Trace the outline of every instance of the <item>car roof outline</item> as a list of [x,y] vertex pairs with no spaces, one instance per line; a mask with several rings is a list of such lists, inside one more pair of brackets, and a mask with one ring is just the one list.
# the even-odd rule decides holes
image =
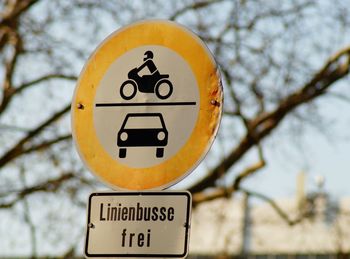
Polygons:
[[128,114],[127,114],[124,120],[120,129],[120,131],[124,129],[127,122],[130,117],[158,117],[160,120],[162,127],[166,132],[167,130],[167,129],[165,125],[163,117],[161,113],[130,113]]

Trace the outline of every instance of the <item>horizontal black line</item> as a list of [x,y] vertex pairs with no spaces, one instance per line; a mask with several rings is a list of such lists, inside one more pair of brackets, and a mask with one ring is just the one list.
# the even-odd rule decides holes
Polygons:
[[150,102],[146,103],[96,103],[95,106],[98,107],[110,107],[127,106],[179,106],[192,105],[196,105],[196,102]]

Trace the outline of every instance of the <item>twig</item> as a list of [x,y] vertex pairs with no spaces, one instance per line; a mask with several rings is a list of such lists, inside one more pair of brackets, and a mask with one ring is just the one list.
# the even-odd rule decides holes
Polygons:
[[[47,127],[57,120],[62,116],[67,113],[70,109],[70,104],[68,104],[60,110],[55,113],[52,115],[45,121],[34,129],[28,132],[26,136],[25,136],[20,140],[11,148],[0,158],[0,167],[2,167],[25,152],[25,150],[24,145],[34,138],[34,137],[38,135]],[[54,141],[53,144],[55,143]]]
[[6,209],[10,208],[16,204],[19,201],[31,194],[39,192],[52,192],[56,191],[61,184],[73,178],[74,178],[74,174],[71,172],[62,175],[58,177],[36,185],[22,189],[17,191],[16,197],[10,201],[0,204],[0,209]]
[[292,226],[302,221],[305,215],[300,215],[300,216],[295,218],[295,219],[290,218],[286,212],[279,206],[277,204],[274,200],[262,194],[240,187],[240,191],[244,192],[245,193],[250,196],[253,196],[262,200],[268,203],[276,212],[280,217],[288,223],[288,225]]
[[225,159],[220,162],[215,168],[210,171],[208,175],[199,181],[193,186],[190,189],[192,193],[200,192],[205,189],[215,186],[216,181],[220,178],[222,170],[227,171],[254,146],[267,136],[280,125],[281,121],[292,111],[302,105],[312,101],[327,91],[327,89],[337,81],[343,78],[349,74],[350,66],[350,46],[348,46],[331,57],[313,78],[297,91],[289,95],[282,100],[275,109],[270,112],[266,112],[249,121],[249,129],[246,134],[238,144]]
[[236,177],[234,181],[233,188],[234,190],[238,190],[240,188],[240,184],[242,181],[244,179],[250,176],[262,168],[266,165],[265,158],[264,160],[262,149],[260,145],[257,145],[259,157],[259,161],[244,170],[239,174]]
[[235,179],[234,182],[231,186],[227,187],[219,187],[209,192],[202,192],[194,193],[193,196],[193,202],[194,206],[204,202],[210,201],[218,198],[225,197],[230,197],[235,191],[239,190],[242,180],[250,176],[256,172],[260,169],[264,167],[266,163],[263,157],[262,149],[258,144],[258,147],[259,161],[243,170]]
[[48,74],[40,77],[28,82],[24,83],[20,85],[15,88],[14,94],[17,94],[21,92],[29,87],[40,83],[48,80],[55,79],[73,80],[73,81],[77,80],[77,76],[73,75],[60,74],[54,73],[56,74]]
[[[30,213],[30,208],[29,203],[27,197],[24,197],[22,200],[24,211],[24,219],[27,224],[28,224],[30,231],[31,241],[32,257],[30,258],[36,258],[37,256],[37,244],[36,233],[36,229],[32,220]],[[27,186],[24,172],[24,168],[21,168],[20,177],[20,179],[22,183],[23,189],[27,188]]]
[[169,17],[169,20],[174,20],[178,18],[178,16],[179,16],[187,12],[188,11],[192,10],[196,10],[207,7],[207,6],[216,3],[224,1],[222,0],[208,0],[206,1],[196,2],[186,6],[176,11],[173,15]]

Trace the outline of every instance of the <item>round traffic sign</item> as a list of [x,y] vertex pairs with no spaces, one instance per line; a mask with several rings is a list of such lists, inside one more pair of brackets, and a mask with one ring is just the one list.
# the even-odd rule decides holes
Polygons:
[[216,135],[221,117],[223,96],[221,82],[216,63],[204,43],[193,33],[184,27],[173,22],[160,20],[147,20],[129,25],[115,32],[102,42],[89,59],[80,75],[72,103],[72,120],[73,138],[80,156],[88,168],[103,182],[115,188],[137,190],[166,188],[182,179],[195,168],[208,151]]

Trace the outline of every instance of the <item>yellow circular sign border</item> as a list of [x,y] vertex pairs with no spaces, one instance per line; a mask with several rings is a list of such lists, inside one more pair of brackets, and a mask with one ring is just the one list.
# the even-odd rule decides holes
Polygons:
[[[100,180],[114,188],[135,190],[158,189],[164,189],[179,181],[186,176],[199,164],[209,149],[216,135],[221,117],[223,100],[222,87],[219,73],[215,62],[210,52],[201,40],[193,33],[184,27],[173,22],[162,20],[148,20],[132,24],[114,32],[102,42],[89,59],[80,75],[75,91],[72,103],[72,126],[73,138],[80,156],[87,166]],[[171,49],[184,58],[191,68],[196,78],[199,89],[200,103],[198,118],[190,138],[177,154],[160,164],[147,168],[131,168],[119,163],[106,152],[98,140],[93,123],[93,113],[96,90],[109,66],[121,55],[130,50],[145,45],[160,45]]]

